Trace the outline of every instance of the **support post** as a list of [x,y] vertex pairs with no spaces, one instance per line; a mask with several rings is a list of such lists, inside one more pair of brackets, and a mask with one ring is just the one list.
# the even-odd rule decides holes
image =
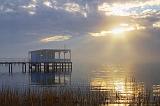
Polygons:
[[31,63],[29,63],[29,74],[31,71]]
[[40,66],[39,65],[40,68],[40,73],[42,71],[41,68],[41,63],[39,64]]
[[26,68],[27,70],[26,66],[26,62],[24,65],[25,69],[25,74],[26,72]]
[[55,64],[55,70],[57,73],[57,61]]
[[46,72],[46,63],[44,63],[43,69],[44,67],[44,72]]
[[11,72],[10,67],[10,63],[8,64],[9,66],[9,74]]
[[54,72],[54,63],[52,61],[52,72]]
[[49,72],[49,63],[45,64],[47,65],[47,72]]
[[72,71],[72,61],[71,63],[71,73]]
[[64,64],[63,63],[65,62],[62,62],[62,70],[60,71],[64,72]]
[[9,73],[12,73],[12,63],[8,63],[9,67]]
[[22,63],[22,71],[24,74],[24,63]]

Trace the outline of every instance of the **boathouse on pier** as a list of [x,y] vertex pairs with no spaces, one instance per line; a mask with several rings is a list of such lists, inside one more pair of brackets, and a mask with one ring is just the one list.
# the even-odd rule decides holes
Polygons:
[[30,51],[28,54],[28,58],[0,58],[0,66],[8,66],[9,72],[10,73],[12,73],[13,66],[18,65],[22,66],[22,72],[26,73],[28,70],[29,74],[31,72],[72,72],[71,52],[71,50],[69,49],[42,49],[40,50]]
[[59,71],[63,72],[64,71],[72,71],[71,53],[71,50],[69,49],[42,49],[40,50],[30,51],[29,54],[29,63],[32,63],[30,64],[29,65],[29,69],[33,71],[40,72],[38,71],[42,72],[40,71],[48,72],[57,71],[55,72]]
[[41,49],[43,50],[38,50],[29,52],[29,56],[30,62],[71,62],[71,50],[69,49]]

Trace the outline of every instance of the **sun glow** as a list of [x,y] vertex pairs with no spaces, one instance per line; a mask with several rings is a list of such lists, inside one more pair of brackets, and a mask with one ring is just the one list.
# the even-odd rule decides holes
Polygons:
[[121,93],[125,92],[125,83],[123,82],[114,82],[115,89],[117,92],[121,92]]
[[143,30],[147,28],[144,26],[142,26],[138,24],[130,24],[132,25],[124,23],[122,24],[121,24],[116,27],[114,27],[110,30],[105,30],[107,31],[104,30],[98,33],[89,33],[90,35],[94,37],[98,37],[107,36],[115,38],[124,38],[130,34],[127,34],[127,32],[137,31],[135,30],[139,31],[137,30]]
[[114,34],[120,34],[125,32],[125,30],[121,28],[115,28],[117,29],[113,29],[112,32]]
[[128,28],[118,27],[116,28],[115,28],[109,31],[102,31],[99,33],[90,33],[90,35],[96,37],[105,36],[109,36],[115,38],[124,38],[125,36],[126,31],[127,32],[129,32],[135,29],[132,27]]
[[112,36],[115,38],[124,38],[125,37],[125,33],[128,32],[135,30],[135,28],[133,27],[126,28],[122,27],[117,27],[119,28],[114,28],[112,31]]

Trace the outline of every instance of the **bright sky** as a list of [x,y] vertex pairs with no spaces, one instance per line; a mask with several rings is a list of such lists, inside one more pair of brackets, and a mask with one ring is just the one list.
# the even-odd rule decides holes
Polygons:
[[1,50],[0,53],[0,57],[9,56],[14,56],[16,57],[21,56],[25,56],[29,49],[30,50],[44,48],[61,48],[65,45],[73,50],[76,58],[77,59],[81,60],[81,57],[86,58],[90,61],[95,57],[105,61],[106,59],[110,61],[118,62],[131,60],[135,62],[140,61],[159,61],[160,48],[160,0],[95,0],[0,0],[0,46]]

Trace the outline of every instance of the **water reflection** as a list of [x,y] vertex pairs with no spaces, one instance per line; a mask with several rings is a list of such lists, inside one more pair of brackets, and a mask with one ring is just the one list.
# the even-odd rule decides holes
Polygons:
[[[132,70],[128,67],[126,67],[119,65],[104,65],[99,68],[92,71],[91,74],[89,86],[87,80],[87,85],[81,85],[81,83],[77,83],[77,81],[75,85],[73,82],[71,83],[71,72],[39,72],[25,73],[21,73],[21,71],[18,72],[19,67],[15,68],[12,74],[6,74],[6,69],[1,69],[5,71],[4,72],[4,73],[0,72],[0,84],[2,88],[4,83],[12,88],[17,87],[19,90],[18,86],[23,89],[23,86],[33,88],[39,89],[44,88],[48,89],[48,87],[52,89],[53,90],[57,89],[57,92],[62,91],[58,88],[64,89],[68,89],[72,93],[70,94],[75,94],[75,98],[79,100],[80,101],[81,100],[85,102],[86,100],[90,102],[90,101],[94,101],[99,104],[106,104],[102,106],[127,106],[135,104],[138,106],[139,105],[143,106],[144,105],[152,106],[152,104],[155,104],[155,106],[160,106],[160,85],[156,84],[150,87],[153,89],[151,89],[145,88],[144,83],[145,82],[138,81],[135,79],[135,75]],[[77,74],[77,76],[81,76],[82,77],[84,75]],[[39,85],[37,86],[30,86],[30,84],[35,85]],[[75,79],[73,80],[72,78],[72,82],[76,80]],[[74,70],[74,72],[79,72],[75,70]],[[63,86],[65,85],[70,85],[68,86]],[[78,98],[83,97],[80,99]],[[58,85],[63,85],[61,86]]]
[[53,72],[49,73],[37,72],[32,72],[31,75],[31,84],[42,85],[70,85],[71,83],[71,72]]
[[93,75],[94,77],[91,78],[91,86],[94,86],[94,89],[100,89],[98,90],[107,92],[107,96],[106,101],[108,103],[115,103],[113,104],[119,103],[123,104],[128,104],[134,101],[135,102],[141,100],[141,94],[144,98],[145,93],[144,82],[140,82],[136,81],[134,75],[130,70],[125,67],[125,68],[119,65],[115,66],[111,65],[107,66],[109,65],[105,66],[102,66],[100,69],[94,70]]

